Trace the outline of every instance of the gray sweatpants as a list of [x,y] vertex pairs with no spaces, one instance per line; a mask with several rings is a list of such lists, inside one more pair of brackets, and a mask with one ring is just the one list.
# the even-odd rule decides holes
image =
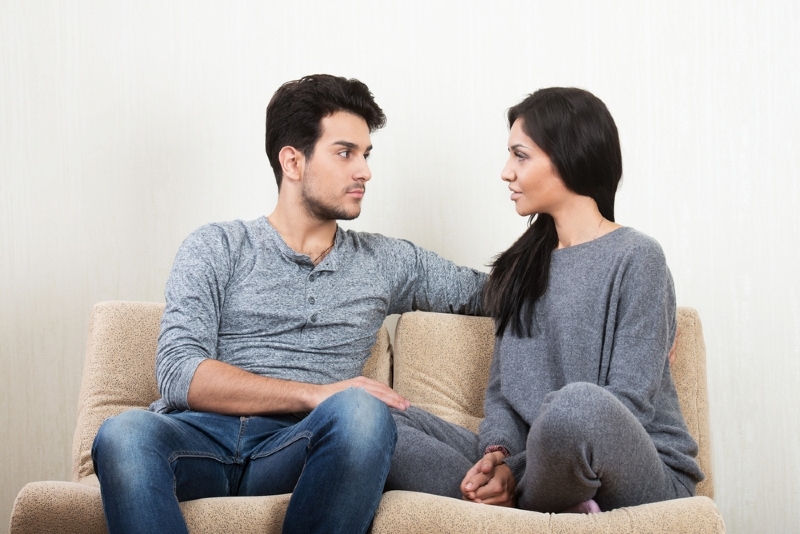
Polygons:
[[[529,431],[526,448],[526,467],[517,487],[518,508],[543,512],[558,512],[576,504],[593,498],[602,510],[691,496],[695,488],[686,488],[663,462],[645,429],[621,402],[601,387],[587,383],[574,383],[548,395]],[[461,499],[460,484],[465,474],[484,454],[478,450],[478,437],[471,432],[412,406],[408,411],[391,410],[399,435],[386,485],[386,490],[399,489],[425,492]]]

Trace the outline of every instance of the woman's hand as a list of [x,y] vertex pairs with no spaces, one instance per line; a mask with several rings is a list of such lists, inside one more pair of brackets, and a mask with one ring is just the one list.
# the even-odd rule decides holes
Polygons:
[[464,499],[479,503],[511,507],[515,507],[515,498],[516,482],[511,471],[503,461],[504,457],[502,452],[497,451],[488,453],[471,468],[464,477],[460,487]]

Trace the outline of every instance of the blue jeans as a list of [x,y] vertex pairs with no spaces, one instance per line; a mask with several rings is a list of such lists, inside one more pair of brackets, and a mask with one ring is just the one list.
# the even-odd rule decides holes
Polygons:
[[104,421],[94,441],[92,456],[101,487],[103,506],[109,533],[159,532],[180,533],[187,531],[178,501],[225,496],[255,496],[293,493],[284,518],[283,532],[360,533],[368,530],[379,502],[396,442],[396,428],[386,405],[363,390],[351,388],[329,397],[307,416],[236,417],[197,412],[162,414],[141,410],[128,411]]

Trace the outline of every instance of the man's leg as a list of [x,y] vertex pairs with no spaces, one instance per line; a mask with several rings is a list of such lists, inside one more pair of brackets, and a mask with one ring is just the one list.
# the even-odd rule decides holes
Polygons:
[[212,414],[192,413],[163,415],[141,410],[131,410],[106,420],[99,430],[92,447],[92,456],[101,487],[101,492],[107,525],[110,532],[187,532],[178,501],[214,496],[228,495],[230,474],[237,469],[236,461],[225,445],[214,441],[210,436],[229,436],[235,447],[240,424],[238,418]]
[[478,437],[469,430],[441,419],[425,411],[412,406],[406,411],[392,410],[398,431],[397,445],[386,485],[387,490],[397,489],[423,492],[461,499],[460,484],[467,472],[480,458],[478,451]]
[[367,531],[379,503],[396,441],[396,430],[388,408],[384,403],[363,390],[351,388],[334,395],[323,402],[306,417],[289,429],[283,430],[252,453],[250,463],[243,476],[239,489],[239,495],[262,495],[276,493],[276,480],[285,485],[282,492],[293,492],[285,517],[283,533],[342,533],[353,534]]
[[543,512],[558,512],[593,498],[603,511],[655,501],[689,496],[689,492],[672,476],[670,470],[662,461],[649,435],[629,410],[615,396],[598,386],[587,383],[572,383],[548,396],[530,430],[526,451],[526,469],[518,488],[518,504],[520,508]]

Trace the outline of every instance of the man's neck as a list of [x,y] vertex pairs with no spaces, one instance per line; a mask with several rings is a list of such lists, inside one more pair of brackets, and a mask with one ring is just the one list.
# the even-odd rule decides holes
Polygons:
[[278,205],[267,218],[270,223],[281,236],[284,241],[290,248],[299,253],[308,255],[313,260],[321,255],[326,254],[333,244],[337,228],[337,220],[329,220],[323,221],[313,220],[305,214],[289,214]]

